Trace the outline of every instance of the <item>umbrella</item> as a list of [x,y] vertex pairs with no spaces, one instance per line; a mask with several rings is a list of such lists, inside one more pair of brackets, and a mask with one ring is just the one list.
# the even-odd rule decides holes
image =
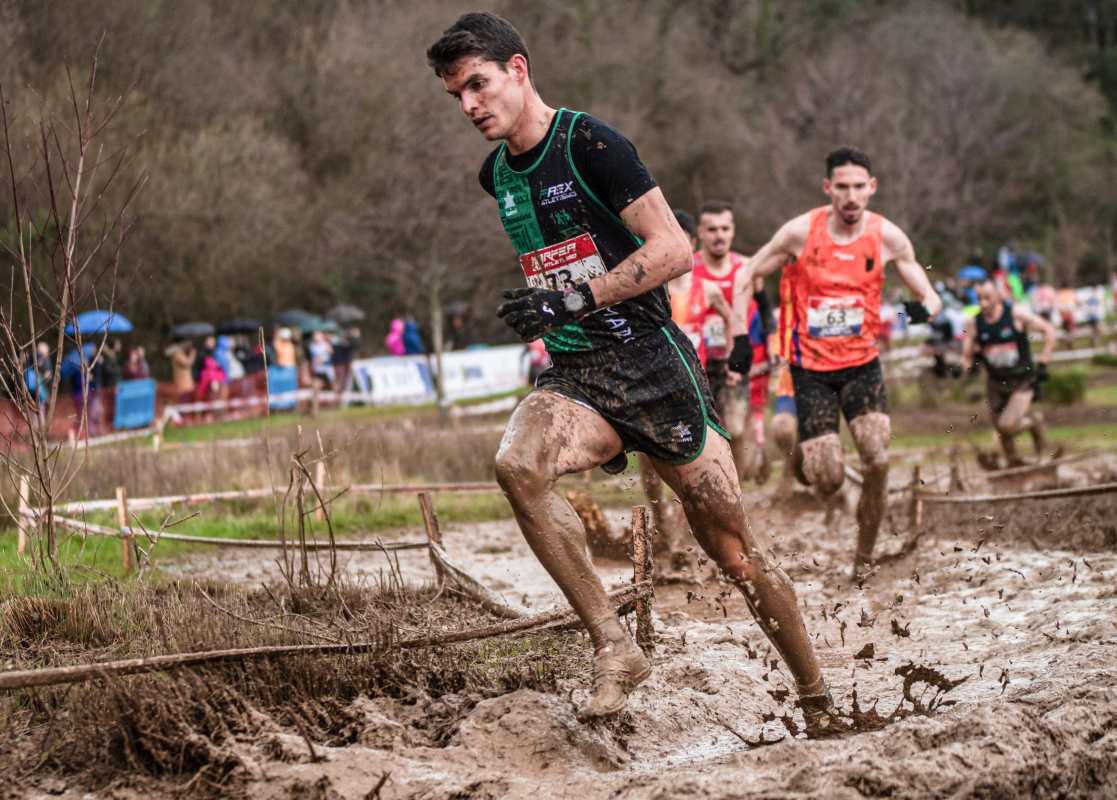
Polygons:
[[171,338],[180,339],[188,339],[204,337],[215,333],[215,329],[213,325],[207,322],[196,321],[178,324],[171,328],[170,333]]
[[973,281],[981,281],[986,279],[987,273],[984,268],[976,265],[968,265],[961,268],[958,274],[958,278],[962,280]]
[[341,324],[348,324],[365,320],[365,312],[354,305],[342,303],[329,310],[326,314],[327,318]]
[[338,332],[340,329],[336,321],[323,319],[319,317],[313,316],[304,320],[298,327],[305,333],[311,333],[320,331],[330,333]]
[[237,318],[221,323],[217,328],[217,333],[224,335],[255,334],[261,326],[259,322],[255,320],[246,318]]
[[316,319],[315,315],[300,309],[288,309],[278,313],[273,320],[275,326],[280,327],[302,327],[309,320]]
[[[76,318],[77,330],[83,335],[114,333],[127,333],[133,331],[133,324],[126,318],[117,312],[94,310],[78,314]],[[74,324],[70,323],[65,329],[65,334],[72,335],[76,333]]]

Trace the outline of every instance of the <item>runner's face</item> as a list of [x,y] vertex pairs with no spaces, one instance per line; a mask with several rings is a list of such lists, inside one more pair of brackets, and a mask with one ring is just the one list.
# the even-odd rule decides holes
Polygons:
[[528,76],[526,59],[517,54],[504,65],[475,56],[461,57],[442,78],[447,92],[457,100],[463,113],[488,141],[507,139],[513,131],[524,109]]
[[703,249],[715,258],[723,258],[729,251],[735,235],[735,227],[732,211],[725,211],[718,213],[706,213],[701,215],[699,220],[698,233]]
[[991,315],[996,311],[1001,299],[997,290],[991,283],[984,283],[978,286],[977,292],[979,304],[983,313],[987,315]]
[[824,180],[823,190],[831,199],[834,210],[848,226],[859,222],[869,202],[870,197],[874,194],[877,188],[877,182],[864,167],[849,164],[834,168],[830,177]]

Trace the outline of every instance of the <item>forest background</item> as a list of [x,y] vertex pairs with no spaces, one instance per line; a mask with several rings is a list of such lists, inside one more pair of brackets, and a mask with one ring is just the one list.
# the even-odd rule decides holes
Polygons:
[[[425,63],[425,48],[470,5],[444,0],[410,3],[381,0],[113,0],[49,2],[0,1],[0,73],[20,180],[30,184],[41,119],[71,120],[67,71],[77,85],[87,80],[92,56],[100,48],[97,95],[104,106],[125,95],[103,156],[127,150],[126,172],[107,189],[125,194],[144,173],[148,180],[130,211],[113,302],[153,344],[174,322],[250,317],[264,320],[290,305],[321,312],[338,302],[351,302],[366,310],[368,338],[378,342],[391,317],[410,312],[425,323],[433,305],[464,301],[472,311],[473,335],[493,342],[511,339],[492,313],[501,289],[520,284],[512,249],[500,229],[493,201],[477,185],[477,170],[491,146],[477,135]],[[1117,0],[693,0],[578,0],[571,2],[499,2],[488,7],[512,19],[528,42],[536,82],[546,102],[592,112],[632,138],[673,206],[694,211],[704,199],[727,199],[736,209],[739,249],[751,253],[791,216],[819,203],[824,154],[838,144],[854,144],[871,154],[881,187],[873,206],[908,230],[934,277],[944,277],[975,256],[990,260],[1003,242],[1043,254],[1049,281],[1097,284],[1117,268]],[[0,192],[0,237],[11,243],[12,194]],[[48,242],[46,222],[35,233]]]

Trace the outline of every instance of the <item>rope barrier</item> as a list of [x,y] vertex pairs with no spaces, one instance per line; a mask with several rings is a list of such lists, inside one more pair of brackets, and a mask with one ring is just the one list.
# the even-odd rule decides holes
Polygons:
[[984,503],[1012,502],[1022,500],[1091,496],[1117,492],[1117,482],[1091,486],[1008,494],[959,496],[931,494],[918,491],[915,494],[921,502],[939,504]]

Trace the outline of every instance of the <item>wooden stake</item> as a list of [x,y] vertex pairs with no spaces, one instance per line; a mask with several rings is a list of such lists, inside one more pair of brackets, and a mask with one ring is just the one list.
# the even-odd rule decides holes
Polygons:
[[22,476],[19,485],[19,500],[17,526],[18,532],[17,549],[18,555],[25,555],[27,544],[27,527],[30,523],[29,518],[27,513],[29,509],[29,481],[27,476]]
[[127,492],[125,486],[118,486],[116,490],[118,525],[121,530],[122,542],[122,561],[123,569],[126,574],[132,571],[132,551],[133,539],[131,533],[131,528],[128,522]]
[[[325,460],[322,459],[316,462],[315,469],[315,485],[319,493],[325,496],[324,488],[326,484],[326,469]],[[325,507],[320,503],[315,512],[316,521],[324,521],[325,517]]]
[[[653,572],[652,551],[648,522],[647,509],[643,506],[637,506],[632,508],[632,541],[633,583],[638,584],[651,580]],[[636,601],[636,643],[647,653],[654,652],[654,628],[651,615],[652,607],[652,593],[638,597]]]
[[432,498],[430,492],[420,492],[417,496],[431,553],[430,558],[435,573],[438,586],[442,587],[446,578],[445,571],[441,562],[434,555],[433,548],[442,548],[442,536],[436,512],[433,506]]

